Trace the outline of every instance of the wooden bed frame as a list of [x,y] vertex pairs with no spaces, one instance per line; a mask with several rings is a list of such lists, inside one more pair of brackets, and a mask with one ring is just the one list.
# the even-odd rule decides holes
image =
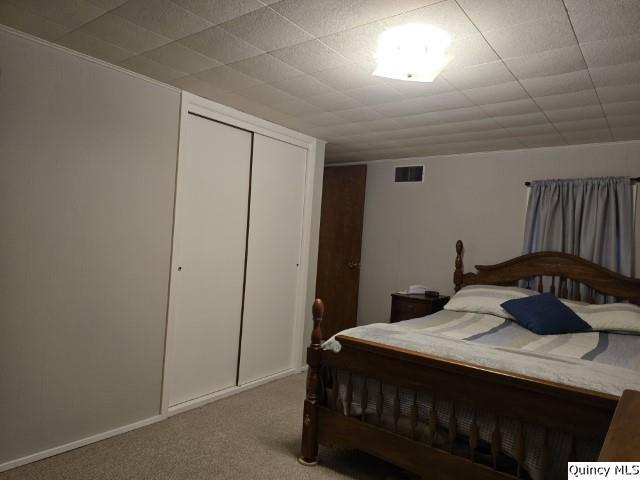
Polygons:
[[[300,463],[313,466],[318,460],[318,445],[362,450],[399,466],[424,478],[453,478],[502,479],[524,476],[521,466],[524,461],[524,437],[522,431],[516,435],[513,455],[517,466],[515,471],[502,471],[500,465],[500,432],[497,426],[493,432],[488,465],[478,462],[476,457],[479,441],[478,427],[473,420],[468,437],[465,456],[453,455],[454,442],[461,440],[456,431],[455,407],[451,411],[448,428],[449,448],[436,448],[431,441],[417,440],[418,409],[415,398],[410,415],[411,435],[401,435],[396,424],[401,416],[398,393],[393,410],[396,429],[383,428],[352,415],[346,415],[327,406],[327,397],[331,392],[322,374],[330,369],[343,369],[366,378],[418,392],[428,392],[440,400],[471,403],[474,408],[542,426],[547,430],[561,431],[571,436],[574,456],[576,438],[587,438],[603,444],[608,431],[617,430],[616,441],[607,438],[608,458],[616,457],[614,443],[626,444],[627,451],[640,452],[629,447],[629,440],[619,442],[626,419],[617,418],[617,427],[612,427],[612,419],[620,398],[615,396],[435,356],[410,351],[350,337],[337,335],[343,349],[338,353],[322,350],[321,322],[324,308],[319,298],[313,305],[313,331],[307,353],[308,370]],[[540,292],[544,285],[550,285],[549,290],[563,298],[579,299],[577,284],[583,284],[603,294],[640,305],[640,280],[623,276],[576,256],[554,252],[535,253],[521,256],[496,265],[476,266],[477,273],[463,273],[463,243],[457,241],[454,280],[456,290],[471,284],[514,285],[521,279],[534,279]],[[347,414],[351,406],[352,384],[350,375],[346,393]],[[630,391],[633,401],[625,401],[625,410],[631,404],[640,404],[640,395]],[[380,402],[376,405],[379,418],[383,408]],[[366,409],[366,381],[362,404]],[[636,447],[640,449],[640,441],[636,432]],[[435,418],[428,418],[425,423],[436,422]]]

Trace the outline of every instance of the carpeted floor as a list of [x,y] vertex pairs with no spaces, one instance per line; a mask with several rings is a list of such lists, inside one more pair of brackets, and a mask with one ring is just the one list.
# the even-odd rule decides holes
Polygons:
[[321,464],[315,467],[305,467],[298,464],[296,457],[299,449],[302,409],[304,394],[304,375],[294,375],[173,417],[165,421],[0,474],[0,480],[129,480],[280,479],[343,479],[347,478],[396,480],[410,478],[399,469],[360,452],[320,449]]

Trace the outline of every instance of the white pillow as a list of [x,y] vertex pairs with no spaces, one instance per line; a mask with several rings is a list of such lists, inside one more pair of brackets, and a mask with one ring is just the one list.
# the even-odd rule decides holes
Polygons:
[[598,331],[608,331],[640,334],[640,307],[633,304],[625,303],[597,304],[591,304],[573,301],[560,300],[572,310],[583,320],[590,325],[593,330]]
[[501,304],[509,300],[528,297],[539,293],[532,290],[516,287],[508,287],[488,285],[469,285],[458,291],[444,307],[444,309],[454,311],[488,314],[512,320],[514,319],[508,312],[501,307]]

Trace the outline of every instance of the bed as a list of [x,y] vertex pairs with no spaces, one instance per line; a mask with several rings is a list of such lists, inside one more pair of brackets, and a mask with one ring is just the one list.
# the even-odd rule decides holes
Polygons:
[[[640,390],[640,336],[617,333],[590,332],[543,339],[508,321],[490,315],[448,311],[391,325],[379,324],[351,329],[323,342],[321,329],[322,301],[314,303],[314,327],[308,355],[307,395],[304,403],[301,463],[312,466],[318,460],[318,445],[362,450],[396,464],[420,476],[434,478],[531,478],[535,480],[564,477],[567,461],[594,461],[611,444],[615,407],[636,402],[638,397],[625,389]],[[496,265],[478,266],[476,274],[463,272],[463,243],[457,241],[454,280],[455,292],[472,285],[515,286],[522,282],[539,292],[548,291],[561,298],[595,304],[595,299],[640,304],[640,279],[625,277],[575,256],[553,252],[524,255]],[[624,416],[616,421],[624,427]]]

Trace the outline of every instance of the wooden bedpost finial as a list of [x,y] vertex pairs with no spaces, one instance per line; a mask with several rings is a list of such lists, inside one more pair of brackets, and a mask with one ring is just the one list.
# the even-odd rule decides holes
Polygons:
[[463,280],[463,263],[462,258],[464,249],[463,242],[459,239],[456,243],[456,257],[455,262],[454,279],[453,277],[456,292],[460,290],[462,286]]
[[312,311],[314,324],[311,337],[311,347],[322,345],[322,335],[321,324],[324,313],[324,305],[322,299],[316,299],[313,304]]
[[318,454],[318,440],[317,436],[318,422],[318,407],[320,395],[320,369],[322,361],[322,335],[321,324],[324,313],[324,305],[321,299],[316,299],[313,304],[312,310],[313,318],[313,328],[311,336],[311,344],[307,350],[307,362],[308,366],[307,377],[306,399],[304,403],[303,420],[303,428],[301,448],[301,454],[298,459],[301,464],[308,466],[316,465]]

